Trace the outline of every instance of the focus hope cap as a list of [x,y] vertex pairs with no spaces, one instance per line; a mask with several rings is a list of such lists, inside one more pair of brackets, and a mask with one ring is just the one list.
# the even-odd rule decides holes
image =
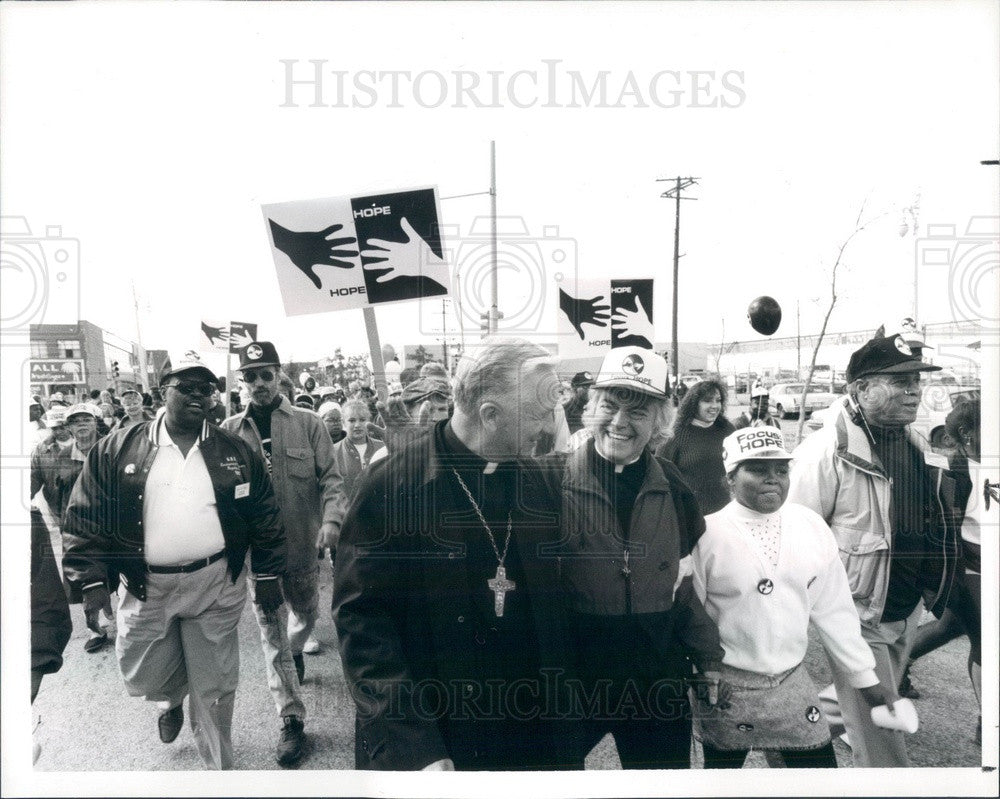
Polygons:
[[80,415],[89,415],[96,419],[100,419],[102,414],[97,407],[90,403],[78,403],[66,410],[65,417],[67,423],[73,416]]
[[45,424],[50,428],[64,425],[67,417],[67,408],[63,407],[53,407],[43,417]]
[[846,376],[849,383],[859,378],[876,374],[891,374],[926,371],[940,371],[941,367],[926,363],[917,356],[903,337],[898,333],[888,337],[877,334],[853,353],[850,359]]
[[668,397],[667,388],[668,365],[665,359],[651,350],[634,346],[611,349],[605,357],[596,380],[593,384],[594,388],[625,388],[642,392],[658,398],[664,399]]
[[183,374],[190,375],[198,374],[210,381],[217,384],[219,379],[203,362],[197,352],[189,350],[182,354],[171,368],[163,373],[160,379],[161,387],[171,377]]
[[254,341],[239,350],[240,363],[238,367],[239,372],[250,368],[267,367],[280,368],[280,360],[275,347],[270,341]]
[[769,427],[758,427],[756,428],[742,428],[727,436],[723,442],[723,464],[728,475],[741,463],[748,460],[775,460],[790,461],[794,457],[785,450],[781,430]]

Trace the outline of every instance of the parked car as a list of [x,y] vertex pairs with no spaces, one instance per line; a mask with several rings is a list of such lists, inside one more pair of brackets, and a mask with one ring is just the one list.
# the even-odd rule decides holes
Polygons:
[[979,388],[956,385],[950,381],[945,382],[933,381],[925,384],[922,388],[920,405],[916,420],[910,427],[922,436],[934,449],[948,449],[956,446],[944,426],[947,415],[962,402],[980,400],[981,393]]
[[[769,408],[772,415],[781,420],[793,416],[797,417],[802,410],[800,406],[804,384],[800,383],[779,383],[771,387],[769,393],[770,403]],[[805,412],[807,416],[815,410],[828,407],[838,396],[828,391],[818,390],[811,390],[806,397]]]

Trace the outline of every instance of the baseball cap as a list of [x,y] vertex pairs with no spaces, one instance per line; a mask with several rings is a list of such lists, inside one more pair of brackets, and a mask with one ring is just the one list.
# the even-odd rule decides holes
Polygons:
[[63,407],[50,408],[50,409],[43,417],[46,426],[50,428],[64,425],[67,417],[67,409]]
[[583,371],[575,374],[571,381],[571,388],[588,387],[594,384],[594,379],[591,372],[587,371]]
[[237,371],[242,371],[250,368],[267,367],[280,368],[280,359],[273,343],[266,341],[254,341],[242,348],[239,352],[240,363]]
[[124,398],[126,396],[131,395],[135,395],[141,398],[141,394],[138,390],[134,389],[126,389],[121,393],[120,398]]
[[166,382],[168,378],[182,374],[197,373],[214,383],[218,383],[218,378],[202,361],[197,352],[190,350],[179,357],[175,365],[161,375],[160,382],[161,387]]
[[731,472],[743,461],[761,459],[790,461],[793,457],[785,448],[781,431],[771,427],[741,428],[723,439],[723,461],[727,475]]
[[422,377],[412,382],[403,388],[401,396],[402,401],[407,404],[424,400],[436,394],[446,398],[451,396],[451,391],[449,383],[440,377]]
[[667,387],[668,366],[665,359],[650,349],[632,346],[611,349],[605,357],[596,380],[593,384],[595,388],[604,388],[621,387],[640,391],[658,398],[668,398]]
[[852,354],[847,371],[847,381],[851,382],[859,378],[876,374],[891,374],[926,371],[940,371],[941,367],[930,365],[917,357],[905,339],[898,333],[888,337],[882,336],[876,333],[875,337],[868,341]]
[[758,384],[751,389],[750,396],[751,399],[758,398],[764,396],[769,396],[769,390],[763,386]]
[[307,401],[310,405],[310,407],[314,407],[314,399],[310,394],[306,393],[300,393],[295,396],[295,402]]
[[70,407],[65,413],[65,422],[68,422],[73,416],[81,414],[89,415],[96,419],[100,419],[102,415],[99,408],[90,403],[79,403]]

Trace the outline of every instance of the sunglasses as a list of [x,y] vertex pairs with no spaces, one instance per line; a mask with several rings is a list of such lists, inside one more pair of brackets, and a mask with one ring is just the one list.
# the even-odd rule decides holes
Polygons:
[[274,381],[275,373],[266,369],[258,370],[244,372],[242,379],[245,384],[252,384],[259,379],[263,382],[268,383]]
[[207,397],[211,396],[215,389],[215,385],[208,382],[203,383],[185,382],[178,382],[180,383],[169,384],[165,387],[177,389],[182,395],[191,396],[196,394],[202,397]]

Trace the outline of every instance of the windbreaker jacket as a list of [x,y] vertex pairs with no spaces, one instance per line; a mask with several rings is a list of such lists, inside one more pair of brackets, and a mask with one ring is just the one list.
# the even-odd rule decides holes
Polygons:
[[[587,463],[595,444],[592,440],[567,455],[557,454],[544,459],[548,480],[558,479],[562,501],[559,543],[542,548],[543,553],[558,555],[559,572],[571,607],[575,612],[605,617],[648,616],[676,610],[670,617],[672,630],[660,630],[655,637],[670,647],[682,645],[702,670],[717,669],[723,656],[717,627],[692,589],[691,578],[691,553],[706,525],[695,496],[672,463],[644,452],[646,475],[635,501],[627,537],[622,529],[614,506]],[[629,553],[627,573],[623,573],[625,548]],[[675,598],[675,585],[684,578]]]
[[[316,568],[317,534],[322,523],[338,521],[343,516],[337,505],[346,502],[342,488],[342,480],[333,458],[333,443],[320,417],[312,411],[294,406],[283,396],[280,403],[271,415],[271,475],[274,491],[284,526],[287,544],[287,572],[294,573]],[[245,410],[223,421],[221,429],[236,434],[257,451],[262,453],[261,437],[247,406]]]
[[374,456],[385,447],[384,443],[370,438],[363,458],[356,447],[347,437],[333,445],[333,455],[335,463],[335,468],[342,480],[342,500],[338,498],[334,520],[338,525],[342,524],[347,509],[356,496],[362,474],[368,469]]
[[[807,438],[795,449],[788,502],[804,505],[819,514],[830,527],[836,540],[862,624],[873,628],[880,623],[887,599],[892,548],[890,504],[893,487],[863,429],[851,420],[848,399],[844,398],[828,416],[825,426]],[[955,480],[947,474],[948,462],[944,456],[934,453],[918,435],[908,429],[910,443],[922,452],[936,489],[934,494],[942,535],[931,543],[939,550],[943,560],[942,579],[933,597],[925,597],[928,608],[940,614],[947,602],[955,575],[958,553],[957,532],[954,520]]]
[[[144,553],[143,502],[146,481],[157,452],[157,420],[138,424],[104,438],[91,450],[73,490],[63,520],[63,568],[74,601],[80,601],[82,589],[94,583],[106,583],[114,591],[120,575],[128,591],[143,602],[146,598],[146,563]],[[285,535],[264,460],[242,440],[204,422],[198,444],[213,485],[217,509],[224,539],[229,574],[234,582],[241,572],[249,549],[252,571],[259,576],[279,575],[285,572]]]

